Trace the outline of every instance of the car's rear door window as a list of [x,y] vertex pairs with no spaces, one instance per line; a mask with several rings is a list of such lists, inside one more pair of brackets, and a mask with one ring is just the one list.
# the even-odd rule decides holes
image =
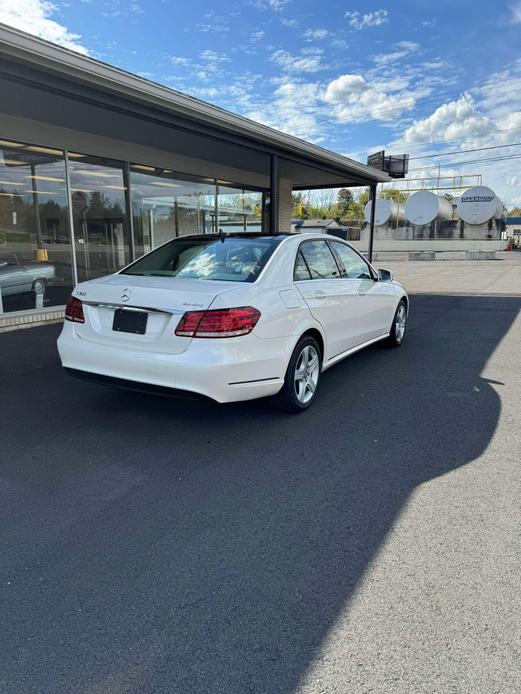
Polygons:
[[319,240],[313,241],[310,240],[302,243],[299,251],[304,259],[312,279],[329,279],[340,278],[339,268],[333,255],[326,241]]
[[309,269],[300,249],[297,255],[294,272],[294,280],[296,281],[311,280],[311,275]]

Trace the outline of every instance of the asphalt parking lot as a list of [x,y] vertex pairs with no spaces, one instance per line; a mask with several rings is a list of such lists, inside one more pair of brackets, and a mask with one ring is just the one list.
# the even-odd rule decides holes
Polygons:
[[1,558],[0,692],[163,693],[276,694],[334,692],[512,692],[521,690],[521,550],[520,297],[414,296],[407,340],[399,351],[374,346],[326,372],[315,407],[298,417],[276,413],[267,401],[225,406],[116,391],[70,379],[60,369],[54,344],[59,325],[0,334]]

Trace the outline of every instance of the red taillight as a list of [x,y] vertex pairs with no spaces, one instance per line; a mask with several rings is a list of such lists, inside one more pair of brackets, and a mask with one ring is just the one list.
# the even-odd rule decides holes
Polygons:
[[85,322],[82,303],[80,300],[72,296],[68,300],[65,311],[65,319],[74,322],[81,323]]
[[257,323],[261,315],[259,311],[252,307],[242,307],[238,308],[220,309],[187,312],[183,315],[175,331],[176,336],[204,338],[216,338],[242,336],[251,332]]

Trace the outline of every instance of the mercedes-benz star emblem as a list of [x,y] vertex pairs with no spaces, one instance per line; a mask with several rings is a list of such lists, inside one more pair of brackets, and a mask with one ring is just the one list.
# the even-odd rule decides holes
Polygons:
[[121,296],[121,300],[124,302],[128,302],[130,298],[131,293],[131,289],[129,288],[125,288]]

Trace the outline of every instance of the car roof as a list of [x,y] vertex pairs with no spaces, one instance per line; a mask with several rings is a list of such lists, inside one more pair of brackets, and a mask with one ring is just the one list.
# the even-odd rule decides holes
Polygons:
[[171,240],[193,239],[199,240],[235,238],[256,239],[262,238],[263,239],[283,239],[292,236],[297,236],[302,235],[296,232],[273,234],[269,234],[262,232],[223,232],[222,236],[218,233],[182,235]]

